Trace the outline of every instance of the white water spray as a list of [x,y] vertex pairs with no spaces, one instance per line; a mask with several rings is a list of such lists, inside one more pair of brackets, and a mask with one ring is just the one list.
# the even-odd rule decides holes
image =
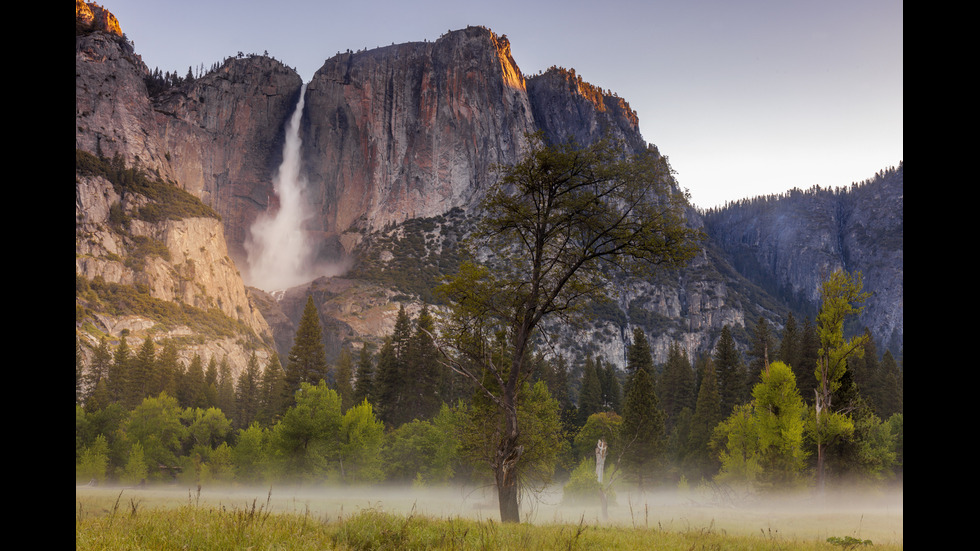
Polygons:
[[307,181],[301,171],[301,140],[299,130],[304,107],[306,84],[304,83],[294,112],[288,122],[282,162],[275,175],[273,182],[278,201],[278,209],[271,208],[258,216],[250,229],[250,234],[245,243],[248,259],[250,285],[269,291],[280,290],[314,279],[311,258],[314,249],[303,231],[303,223],[313,215],[303,199]]

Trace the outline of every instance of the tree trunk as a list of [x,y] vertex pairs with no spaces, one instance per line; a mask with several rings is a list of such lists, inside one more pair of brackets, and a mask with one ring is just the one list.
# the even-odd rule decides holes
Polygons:
[[516,396],[505,387],[502,398],[506,429],[499,443],[494,464],[494,472],[498,495],[498,500],[501,522],[520,522],[519,507],[519,489],[517,473],[517,464],[523,452],[523,446],[517,445],[519,432],[516,405]]

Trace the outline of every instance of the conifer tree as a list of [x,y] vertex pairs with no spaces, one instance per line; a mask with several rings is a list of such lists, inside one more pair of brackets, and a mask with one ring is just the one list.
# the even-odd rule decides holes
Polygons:
[[154,378],[155,387],[151,390],[150,395],[157,395],[162,392],[166,392],[169,396],[176,397],[177,393],[178,379],[183,370],[179,357],[177,346],[173,339],[167,339],[164,343],[161,351],[157,359],[156,365],[158,375]]
[[301,383],[305,382],[315,386],[321,380],[327,381],[327,364],[319,314],[312,296],[309,295],[295,336],[293,346],[289,353],[285,370],[287,385],[291,393],[300,388]]
[[400,387],[404,379],[400,369],[401,365],[395,351],[395,346],[392,337],[387,336],[378,354],[376,373],[374,384],[375,394],[371,402],[377,405],[377,415],[388,427],[397,427],[404,421],[401,415],[403,393]]
[[216,406],[230,419],[234,419],[237,411],[236,395],[235,390],[235,382],[227,356],[224,356],[219,364],[218,373],[218,383],[217,402]]
[[235,426],[241,429],[247,428],[252,422],[258,418],[261,399],[260,390],[261,372],[256,354],[253,350],[245,369],[239,377],[236,386],[236,405]]
[[602,361],[598,356],[595,361],[596,365],[596,371],[599,379],[601,391],[601,402],[603,411],[613,411],[619,413],[621,410],[621,389],[614,364]]
[[147,335],[136,356],[131,361],[130,372],[124,404],[128,409],[134,409],[146,397],[150,395],[150,390],[156,386],[153,381],[154,376],[157,372],[156,367],[156,360],[155,345],[152,339]]
[[204,372],[204,392],[206,407],[218,407],[218,363],[214,355],[212,355]]
[[816,329],[811,320],[806,319],[801,333],[799,357],[799,366],[791,364],[797,380],[797,385],[804,400],[808,403],[813,403],[817,386],[814,370],[817,364],[818,352],[820,345]]
[[357,366],[353,397],[353,402],[358,405],[365,400],[371,401],[373,397],[373,393],[374,371],[372,345],[365,343],[360,350]]
[[408,401],[409,412],[406,417],[409,420],[416,419],[425,420],[434,417],[438,412],[448,392],[447,376],[444,372],[444,368],[437,355],[438,353],[433,338],[436,323],[424,304],[415,322],[415,330],[410,339],[407,349],[407,357],[405,363],[408,368],[408,379],[405,383],[410,390]]
[[666,417],[666,425],[668,432],[672,430],[683,408],[693,409],[695,405],[694,384],[694,374],[686,353],[677,343],[671,343],[660,384],[659,394]]
[[644,369],[648,374],[656,393],[655,368],[651,348],[644,331],[638,327],[634,327],[632,341],[627,347],[626,383],[622,391],[624,397],[629,394],[633,378],[639,369]]
[[263,425],[271,426],[281,417],[293,399],[286,381],[284,372],[277,353],[273,353],[263,370],[261,382],[261,398],[258,419]]
[[104,335],[95,350],[90,364],[87,371],[84,376],[84,386],[86,390],[84,398],[86,402],[86,410],[89,411],[88,400],[95,392],[97,387],[101,384],[105,387],[113,360],[112,352]]
[[355,403],[353,400],[353,388],[352,384],[353,372],[353,361],[348,347],[343,347],[340,352],[334,371],[334,386],[341,400],[341,411],[345,412],[351,408]]
[[184,375],[181,379],[181,383],[178,394],[178,399],[181,407],[188,408],[205,408],[209,407],[207,401],[207,386],[205,380],[205,375],[203,361],[199,354],[195,354]]
[[798,382],[799,380],[799,366],[801,358],[801,342],[802,336],[795,318],[791,312],[789,312],[785,323],[776,359],[792,367]]
[[770,330],[768,322],[764,317],[760,316],[754,328],[752,337],[751,346],[747,353],[749,361],[747,372],[746,388],[750,388],[761,380],[765,366],[777,360],[777,352],[774,338]]
[[620,431],[623,448],[622,461],[626,473],[635,478],[641,493],[666,454],[666,437],[663,412],[660,406],[650,377],[646,369],[640,368],[633,375],[629,390],[623,408],[623,420]]
[[745,385],[744,370],[741,359],[729,327],[725,325],[722,330],[721,336],[715,350],[713,361],[716,369],[723,415],[727,416],[733,410],[735,406],[744,401]]
[[878,414],[883,419],[887,419],[893,415],[903,413],[903,403],[902,372],[891,351],[886,350],[881,359],[879,370],[879,391]]
[[109,395],[111,401],[116,402],[123,403],[127,389],[129,385],[129,378],[130,366],[132,359],[132,354],[127,342],[126,336],[123,334],[113,356],[113,360],[109,373]]
[[711,453],[709,446],[714,428],[725,418],[722,412],[721,396],[718,390],[716,372],[712,360],[709,355],[701,364],[700,369],[701,379],[696,404],[692,418],[687,447],[686,462],[696,474],[701,477],[710,478],[718,469],[720,465],[715,454]]
[[589,417],[593,414],[603,411],[602,396],[602,390],[596,366],[591,355],[586,357],[583,369],[578,402],[578,426],[584,426]]

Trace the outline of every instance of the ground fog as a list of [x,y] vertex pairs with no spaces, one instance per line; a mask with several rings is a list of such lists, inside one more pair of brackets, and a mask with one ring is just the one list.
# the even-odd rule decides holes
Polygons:
[[[821,498],[809,492],[766,498],[707,490],[642,492],[620,488],[608,506],[608,517],[604,518],[598,502],[563,503],[561,489],[554,487],[523,499],[522,520],[537,524],[560,523],[598,525],[620,525],[680,532],[694,530],[737,535],[758,534],[824,541],[829,537],[851,536],[876,543],[901,543],[903,539],[903,495],[901,490],[867,489],[848,493],[831,491]],[[142,507],[176,506],[187,504],[233,508],[259,507],[272,512],[309,514],[328,521],[340,519],[367,510],[377,510],[403,515],[422,515],[435,518],[465,517],[480,520],[500,520],[493,488],[455,487],[440,488],[386,487],[357,488],[347,487],[294,487],[282,486],[246,488],[153,486],[144,488],[104,487],[100,488],[76,487],[76,501],[111,503],[117,501]]]

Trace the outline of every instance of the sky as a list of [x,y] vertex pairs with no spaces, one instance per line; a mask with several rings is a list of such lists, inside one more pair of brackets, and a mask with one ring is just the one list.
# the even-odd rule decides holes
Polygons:
[[793,188],[850,186],[903,161],[903,2],[896,0],[604,0],[490,1],[452,0],[276,0],[171,0],[165,3],[142,0],[103,0],[97,2],[113,13],[148,67],[185,74],[189,68],[208,67],[240,52],[267,54],[296,69],[307,83],[323,62],[338,52],[435,39],[446,32],[477,24],[509,38],[514,59],[526,76],[554,66],[573,68],[583,79],[626,100],[638,115],[642,136],[669,158],[680,186],[688,190],[696,207],[709,208],[745,198],[782,193]]

